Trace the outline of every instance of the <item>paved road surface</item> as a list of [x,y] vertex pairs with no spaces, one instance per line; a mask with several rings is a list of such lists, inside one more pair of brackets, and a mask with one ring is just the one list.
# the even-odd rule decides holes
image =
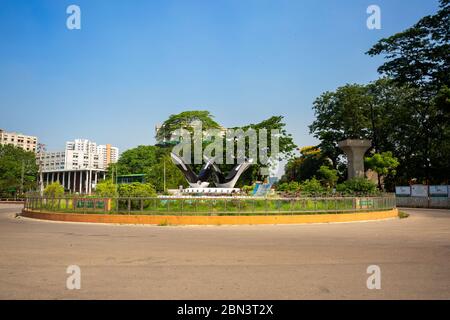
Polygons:
[[[21,210],[19,205],[0,204],[0,299],[245,299],[450,299],[450,210],[405,209],[411,216],[406,219],[394,219],[381,221],[331,224],[262,226],[130,226],[51,222],[14,217]],[[70,265],[80,265],[82,277],[80,290],[66,290],[66,268]],[[381,267],[381,290],[367,290],[367,267],[373,264]]]

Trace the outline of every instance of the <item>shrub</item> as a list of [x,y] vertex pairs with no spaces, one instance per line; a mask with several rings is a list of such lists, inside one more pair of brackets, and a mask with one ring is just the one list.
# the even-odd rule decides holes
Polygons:
[[288,187],[288,183],[287,182],[283,182],[283,183],[276,185],[276,190],[281,192],[286,191],[287,191]]
[[249,194],[254,190],[255,186],[253,185],[246,185],[241,188],[241,189],[244,193]]
[[127,184],[121,184],[118,188],[119,196],[124,197],[155,197],[156,193],[155,189],[153,185],[149,183],[145,183],[133,182],[135,183]]
[[278,191],[292,193],[298,192],[300,189],[300,185],[299,183],[295,181],[290,181],[292,182],[285,182],[278,185],[277,190]]
[[303,181],[300,185],[300,190],[303,192],[301,193],[311,194],[315,194],[322,193],[326,190],[325,189],[317,179],[313,177],[312,179]]
[[327,187],[332,188],[334,187],[338,179],[338,177],[337,170],[329,168],[328,166],[321,166],[317,173],[322,184]]
[[95,191],[96,195],[103,197],[115,197],[117,194],[116,186],[112,181],[108,179],[109,180],[104,180],[100,182],[96,185]]
[[55,198],[60,197],[64,195],[64,187],[58,182],[54,182],[50,184],[44,189],[44,195],[47,197]]
[[369,180],[364,178],[354,178],[349,180],[348,180],[343,183],[337,185],[336,187],[336,191],[347,194],[353,194],[357,193],[364,194],[371,194],[376,193],[377,189],[377,188],[376,184]]
[[393,156],[392,152],[388,151],[389,152],[376,153],[371,157],[365,158],[365,166],[370,169],[374,170],[378,175],[378,185],[381,190],[382,187],[381,178],[386,176],[390,174],[395,175],[397,170],[394,170],[398,167],[399,163],[397,158]]

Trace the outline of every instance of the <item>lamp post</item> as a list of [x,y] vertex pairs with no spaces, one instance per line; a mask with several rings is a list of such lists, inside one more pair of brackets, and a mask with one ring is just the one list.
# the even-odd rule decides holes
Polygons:
[[163,191],[166,192],[166,163],[164,158],[163,163]]
[[39,156],[39,187],[40,195],[42,198],[44,189],[43,186],[43,175],[42,168],[43,164],[42,157],[43,157],[46,150],[46,148],[45,144],[39,143],[38,142],[37,151],[37,152]]
[[26,160],[22,159],[21,176],[21,187],[20,194],[23,195],[24,187],[24,177],[25,165],[25,161]]

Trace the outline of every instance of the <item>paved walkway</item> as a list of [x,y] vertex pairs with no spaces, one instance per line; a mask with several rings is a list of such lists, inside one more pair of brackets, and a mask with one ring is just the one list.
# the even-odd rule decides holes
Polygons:
[[[21,210],[19,205],[0,204],[0,299],[177,299],[430,299],[450,299],[450,210],[401,209],[411,214],[409,218],[369,222],[305,225],[251,226],[129,226],[50,222],[14,217]],[[77,264],[81,269],[81,290],[66,290],[66,267]],[[367,275],[366,270],[369,265],[378,265],[381,269],[381,290],[368,290],[366,286]]]

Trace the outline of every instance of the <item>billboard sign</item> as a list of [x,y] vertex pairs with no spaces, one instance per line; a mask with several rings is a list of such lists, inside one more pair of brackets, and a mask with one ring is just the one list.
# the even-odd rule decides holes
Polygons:
[[434,186],[430,186],[430,196],[441,197],[447,197],[448,193],[448,186],[446,185],[432,185]]
[[396,186],[395,188],[395,192],[396,196],[401,196],[405,197],[405,196],[409,197],[411,194],[411,187],[409,186]]
[[428,186],[426,185],[421,185],[417,184],[411,186],[411,196],[416,197],[427,197],[428,195]]

